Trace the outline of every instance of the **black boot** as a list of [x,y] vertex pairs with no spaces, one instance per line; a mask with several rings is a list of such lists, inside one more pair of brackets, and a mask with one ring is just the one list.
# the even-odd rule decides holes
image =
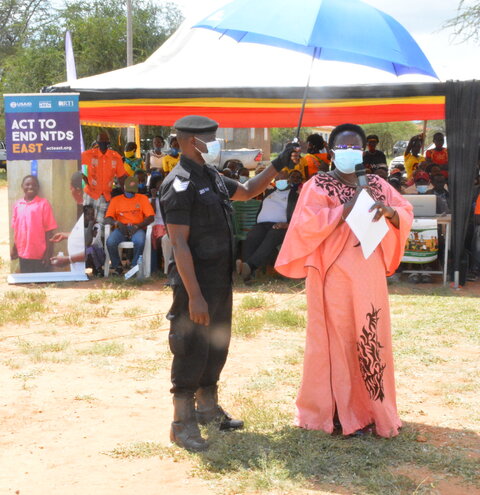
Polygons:
[[234,419],[218,405],[218,394],[216,385],[199,388],[196,392],[196,397],[197,407],[196,414],[198,423],[205,425],[214,421],[219,423],[220,430],[226,430],[241,429],[244,425],[243,421]]
[[174,412],[174,420],[171,425],[170,436],[170,440],[177,445],[190,451],[203,451],[208,448],[208,444],[201,436],[195,415],[195,405],[193,393],[188,394],[182,393],[173,396]]

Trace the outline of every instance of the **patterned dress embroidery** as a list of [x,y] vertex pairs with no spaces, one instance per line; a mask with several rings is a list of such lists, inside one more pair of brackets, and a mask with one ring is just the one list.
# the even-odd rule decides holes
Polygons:
[[380,400],[382,403],[385,397],[383,380],[383,376],[386,365],[382,360],[380,356],[380,349],[384,348],[378,340],[377,331],[377,327],[380,309],[375,309],[372,304],[372,311],[366,314],[367,324],[363,326],[361,334],[356,344],[361,373],[368,393],[371,400]]
[[[320,173],[315,176],[315,182],[316,186],[322,189],[331,197],[337,197],[342,205],[352,199],[356,191],[356,187],[348,186],[343,183],[332,175],[325,173]],[[382,189],[381,179],[378,176],[370,174],[368,178],[369,187],[373,197],[377,201],[385,201],[386,197]]]

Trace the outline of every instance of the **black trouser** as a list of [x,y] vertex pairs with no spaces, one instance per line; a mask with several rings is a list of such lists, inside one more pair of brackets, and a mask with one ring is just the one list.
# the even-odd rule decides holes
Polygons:
[[50,266],[42,262],[42,260],[19,258],[20,270],[21,273],[31,273],[50,272]]
[[173,286],[173,303],[168,316],[171,322],[169,337],[169,345],[174,356],[171,369],[172,393],[194,392],[200,387],[204,387],[216,384],[227,358],[231,334],[232,304],[232,286],[227,287],[201,288],[203,296],[208,304],[210,322],[209,326],[195,324],[189,317],[189,300],[187,292],[183,286]]
[[264,266],[271,258],[276,248],[283,242],[287,229],[273,229],[274,222],[263,222],[261,223],[257,223],[248,234],[247,238],[244,245],[244,261],[253,269]]

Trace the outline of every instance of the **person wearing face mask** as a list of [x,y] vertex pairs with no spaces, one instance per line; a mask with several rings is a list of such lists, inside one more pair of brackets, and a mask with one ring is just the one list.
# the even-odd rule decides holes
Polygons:
[[221,430],[233,430],[243,427],[243,421],[233,419],[219,406],[217,384],[228,354],[231,331],[232,305],[232,283],[234,243],[230,200],[247,201],[263,192],[280,170],[287,166],[292,169],[300,157],[290,144],[266,169],[243,184],[222,175],[213,165],[220,152],[220,143],[216,138],[218,123],[207,117],[190,115],[178,120],[174,125],[181,151],[180,161],[165,179],[161,187],[160,207],[174,253],[168,268],[168,280],[173,289],[173,303],[167,317],[170,321],[169,343],[173,356],[171,376],[174,412],[170,433],[171,440],[179,446],[192,451],[203,451],[209,446],[200,433],[198,424],[215,423]]
[[354,167],[361,162],[367,139],[362,128],[352,124],[343,124],[333,130],[328,140],[336,170],[316,175],[303,185],[298,202],[276,262],[276,270],[289,278],[306,278],[308,321],[302,384],[297,397],[295,424],[306,429],[322,430],[328,433],[336,431],[345,435],[360,435],[370,430],[372,424],[378,436],[389,437],[397,435],[401,424],[396,407],[394,375],[387,286],[386,277],[394,273],[400,262],[413,219],[412,206],[392,187],[377,175],[366,175],[368,184],[365,188],[375,202],[369,210],[374,213],[373,222],[385,217],[388,231],[373,253],[366,260],[356,237],[345,220],[354,206],[361,191]]
[[177,138],[176,136],[171,136],[169,141],[170,147],[167,153],[163,158],[162,163],[163,170],[166,175],[176,166],[180,159],[180,150]]
[[164,156],[163,149],[165,145],[165,142],[162,136],[157,135],[153,137],[152,144],[152,149],[147,152],[145,164],[146,170],[148,174],[155,175],[163,174],[163,158]]
[[107,239],[106,243],[111,262],[111,269],[118,275],[122,275],[123,269],[118,251],[118,245],[122,242],[130,240],[134,243],[133,254],[132,267],[137,265],[138,258],[143,252],[145,242],[147,226],[154,221],[155,213],[147,196],[142,194],[138,194],[138,180],[136,176],[126,178],[124,185],[124,194],[114,197],[111,202],[106,213],[105,224],[113,225],[114,229]]
[[426,194],[429,188],[430,184],[430,177],[428,173],[422,170],[417,170],[413,176],[413,185],[412,185],[405,189],[404,194]]
[[136,156],[137,144],[134,142],[129,142],[125,145],[124,158],[123,156],[124,166],[125,170],[128,176],[133,176],[137,170],[143,170],[143,166],[144,164],[142,158]]
[[95,210],[95,217],[98,223],[103,224],[104,217],[110,200],[114,179],[117,178],[122,183],[126,173],[121,155],[110,148],[110,140],[107,132],[100,132],[97,137],[96,146],[83,152],[81,158],[82,166],[85,166],[86,172],[84,179],[86,185],[84,189],[84,205],[92,205]]
[[292,188],[292,184],[296,179],[296,175],[301,173],[297,170],[293,170],[290,175],[282,170],[275,179],[275,189],[266,193],[259,211],[256,224],[248,234],[243,247],[244,261],[237,259],[236,264],[237,273],[242,276],[243,280],[248,283],[254,274],[256,269],[266,265],[275,254],[276,250],[282,243],[298,198],[298,183]]

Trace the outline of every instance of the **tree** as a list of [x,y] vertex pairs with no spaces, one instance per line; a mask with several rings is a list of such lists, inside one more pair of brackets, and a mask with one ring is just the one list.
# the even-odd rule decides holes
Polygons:
[[[0,33],[0,48],[9,55],[0,58],[0,93],[38,92],[43,87],[66,80],[64,48],[64,37],[66,29],[71,31],[78,77],[84,77],[126,67],[126,0],[67,0],[64,6],[54,10],[48,2],[37,0],[0,0],[0,6],[8,6],[13,19]],[[171,3],[157,4],[150,0],[136,0],[133,9],[133,35],[134,63],[142,62],[156,50],[178,27],[183,18],[177,6]],[[18,19],[29,12],[30,20],[24,19],[22,25]],[[35,13],[30,13],[30,9],[35,7]],[[45,16],[46,10],[51,15]],[[5,15],[2,10],[1,17]]]
[[419,128],[414,122],[389,122],[388,123],[366,124],[362,126],[366,134],[376,134],[379,138],[379,149],[383,150],[387,156],[391,156],[393,151],[392,148],[396,141],[403,140],[407,141],[414,135],[419,133]]
[[15,48],[23,43],[31,33],[34,25],[46,20],[49,8],[49,3],[42,0],[0,0],[0,60],[13,53]]
[[444,28],[453,28],[455,37],[459,38],[463,41],[471,40],[476,43],[480,43],[480,0],[475,0],[471,5],[467,5],[466,0],[460,0],[457,11],[457,15],[448,21],[444,26]]

